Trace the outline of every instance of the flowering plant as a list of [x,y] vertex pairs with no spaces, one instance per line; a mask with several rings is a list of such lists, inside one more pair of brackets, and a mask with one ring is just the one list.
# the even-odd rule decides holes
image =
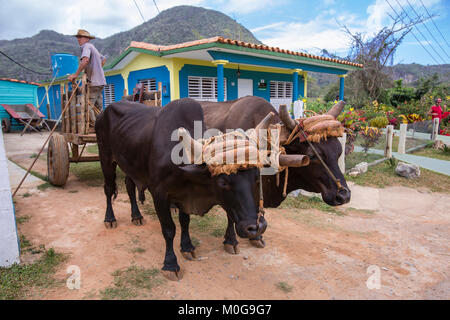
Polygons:
[[412,113],[414,114],[409,114],[406,116],[402,114],[400,115],[399,116],[404,124],[413,123],[423,121],[423,118],[418,114]]
[[450,136],[450,128],[448,127],[445,128],[439,131],[439,135],[443,135]]
[[360,145],[362,146],[365,153],[367,153],[369,149],[377,144],[382,135],[382,133],[378,128],[366,126],[364,129],[359,132],[360,135],[363,139],[363,143]]
[[361,130],[361,126],[362,128],[366,123],[366,117],[364,116],[364,112],[360,110],[355,110],[354,108],[350,108],[347,112],[342,113],[338,116],[337,120],[341,122],[344,127],[353,131],[353,132],[357,132]]

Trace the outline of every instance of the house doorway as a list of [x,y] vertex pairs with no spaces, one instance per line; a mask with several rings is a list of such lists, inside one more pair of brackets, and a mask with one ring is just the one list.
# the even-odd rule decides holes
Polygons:
[[251,79],[244,79],[238,78],[238,98],[239,98],[247,96],[253,96],[253,80]]

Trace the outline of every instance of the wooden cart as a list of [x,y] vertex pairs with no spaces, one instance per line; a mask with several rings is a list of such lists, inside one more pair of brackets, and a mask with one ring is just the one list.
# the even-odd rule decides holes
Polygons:
[[[70,162],[78,163],[83,162],[99,161],[99,155],[83,155],[87,143],[96,143],[97,139],[94,126],[96,116],[102,111],[99,108],[90,104],[89,99],[89,87],[87,84],[85,76],[83,76],[81,87],[78,87],[74,97],[70,100],[72,93],[69,89],[68,83],[61,87],[61,110],[67,109],[61,114],[61,130],[59,133],[55,132],[49,140],[47,156],[48,174],[48,178],[50,183],[56,186],[62,186],[66,183],[69,173]],[[161,106],[161,90],[154,92],[146,92],[145,97],[151,98],[155,101],[141,101],[148,105]],[[71,101],[69,107],[65,108],[67,101]]]

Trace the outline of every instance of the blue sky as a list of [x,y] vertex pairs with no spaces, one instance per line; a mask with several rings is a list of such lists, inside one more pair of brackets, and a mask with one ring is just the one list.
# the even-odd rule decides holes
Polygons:
[[[408,63],[433,64],[450,63],[450,0],[308,0],[193,0],[189,1],[179,0],[155,0],[160,11],[177,5],[186,4],[200,6],[221,11],[233,18],[253,32],[257,38],[266,44],[292,50],[316,53],[323,48],[344,56],[348,48],[349,40],[338,24],[346,25],[353,32],[360,32],[369,35],[392,23],[389,14],[393,14],[388,2],[399,12],[404,8],[412,18],[415,14],[411,7],[419,14],[427,15],[424,6],[429,13],[437,15],[433,19],[447,42],[440,35],[431,20],[425,23],[432,35],[431,36],[423,24],[419,28],[424,37],[416,29],[412,30],[417,39],[411,34],[406,37],[397,52],[394,63]],[[119,32],[128,30],[142,23],[142,18],[134,2],[136,2],[146,20],[153,18],[158,12],[152,0],[82,0],[67,2],[51,0],[0,0],[1,9],[0,16],[0,40],[26,37],[34,35],[43,29],[50,29],[66,34],[73,34],[79,28],[83,28],[98,36],[103,38]]]

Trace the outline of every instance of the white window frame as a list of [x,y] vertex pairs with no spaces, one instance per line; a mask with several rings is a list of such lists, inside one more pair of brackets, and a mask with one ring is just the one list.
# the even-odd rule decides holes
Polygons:
[[293,90],[293,82],[281,81],[270,81],[270,102],[274,108],[278,111],[280,105],[284,104],[289,106],[292,102]]
[[145,79],[139,80],[139,83],[143,84],[145,87],[145,91],[157,91],[157,85],[156,78],[148,78],[150,79]]
[[273,99],[292,99],[293,93],[293,82],[283,81],[270,81],[270,98]]
[[[192,76],[188,76],[188,97],[198,101],[209,101],[216,102],[218,101],[217,84],[217,77],[208,77]],[[227,82],[225,77],[224,80],[224,101],[228,100],[227,99]]]
[[110,84],[106,84],[104,87],[103,93],[104,97],[104,106],[107,107],[111,104],[115,102],[115,91],[114,84],[112,83]]

